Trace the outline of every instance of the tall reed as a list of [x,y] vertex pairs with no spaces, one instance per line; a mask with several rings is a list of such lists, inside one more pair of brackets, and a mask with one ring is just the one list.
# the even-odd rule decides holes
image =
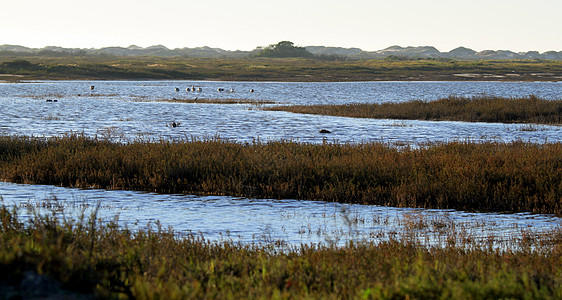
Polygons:
[[278,142],[233,143],[218,139],[175,142],[163,141],[151,143],[140,141],[118,144],[103,140],[74,135],[46,140],[20,137],[0,137],[0,179],[19,183],[50,184],[62,186],[141,190],[168,193],[186,193],[228,195],[267,198],[286,198],[409,207],[444,208],[489,211],[523,211],[562,214],[562,143],[549,143],[541,145],[521,142],[504,143],[490,142],[483,143],[457,142],[430,145],[420,148],[397,149],[383,143],[351,144],[336,144],[328,143],[317,145],[286,141]]

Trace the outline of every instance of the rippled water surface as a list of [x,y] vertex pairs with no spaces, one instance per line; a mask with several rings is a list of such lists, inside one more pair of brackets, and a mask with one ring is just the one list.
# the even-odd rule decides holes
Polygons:
[[[382,102],[400,102],[415,99],[431,100],[451,95],[470,96],[485,94],[499,96],[527,96],[532,94],[549,99],[560,99],[562,94],[562,83],[533,82],[529,83],[499,82],[377,82],[319,83],[235,82],[148,81],[106,81],[100,82],[71,81],[63,82],[0,83],[0,134],[10,134],[44,136],[60,135],[71,131],[94,135],[109,135],[126,139],[135,138],[178,139],[194,137],[204,138],[218,136],[238,141],[267,140],[292,140],[317,143],[326,139],[344,142],[384,141],[415,144],[436,141],[467,140],[493,140],[506,141],[519,140],[537,142],[552,141],[556,142],[562,139],[559,126],[536,125],[530,131],[528,125],[481,123],[380,120],[304,115],[281,112],[261,111],[261,106],[252,104],[218,104],[157,102],[164,99],[242,99],[274,101],[278,104],[332,104]],[[186,87],[202,87],[202,93],[186,92]],[[329,129],[332,133],[328,135],[319,134],[319,129]],[[173,121],[180,123],[179,128],[166,127]],[[224,88],[226,92],[218,93],[217,88]],[[95,86],[94,91],[89,90],[91,85]]]
[[496,238],[495,246],[502,246],[510,236],[518,236],[523,230],[531,230],[536,233],[544,232],[562,225],[562,219],[550,215],[522,214],[477,213],[448,210],[432,210],[332,203],[317,201],[258,199],[213,196],[169,195],[128,191],[110,191],[95,189],[84,190],[40,185],[24,185],[0,182],[4,204],[19,207],[22,215],[26,216],[26,208],[41,209],[46,206],[51,208],[66,207],[66,218],[76,218],[81,211],[91,212],[99,204],[99,216],[106,220],[119,219],[122,226],[130,228],[143,228],[160,220],[164,228],[170,226],[179,233],[193,233],[214,241],[231,240],[242,242],[259,242],[282,241],[290,245],[297,245],[301,243],[333,243],[342,244],[350,240],[365,240],[370,241],[402,236],[404,228],[413,228],[413,233],[417,238],[435,243],[445,243],[441,230],[454,223],[458,232],[486,242],[491,235]]
[[[561,99],[562,83],[474,82],[377,82],[321,83],[152,81],[73,81],[61,82],[42,81],[25,83],[0,83],[0,135],[55,136],[72,132],[109,137],[124,141],[135,138],[152,139],[173,139],[219,137],[241,142],[256,140],[292,140],[315,143],[324,141],[351,142],[380,141],[405,144],[459,140],[488,140],[505,141],[558,142],[562,141],[561,126],[478,123],[381,120],[359,119],[261,111],[264,105],[238,104],[173,103],[157,101],[168,99],[241,99],[274,101],[277,105],[298,104],[327,104],[399,102],[417,99],[433,100],[451,95],[466,96],[489,95],[509,97],[535,95],[549,99]],[[404,226],[404,220],[443,219],[460,224],[466,222],[476,225],[478,236],[514,234],[525,228],[541,231],[560,226],[560,219],[551,216],[524,214],[490,214],[435,210],[400,209],[375,206],[348,205],[308,201],[236,198],[230,197],[202,197],[190,195],[164,195],[124,191],[87,190],[69,189],[49,186],[0,183],[0,192],[5,204],[14,205],[25,211],[24,207],[39,207],[41,202],[56,198],[58,203],[77,211],[100,204],[100,216],[108,220],[118,215],[123,225],[131,227],[144,226],[150,221],[160,220],[164,226],[171,226],[177,231],[199,233],[212,240],[231,238],[242,242],[281,239],[291,244],[315,242],[333,242],[342,239],[367,239],[379,236],[389,237]],[[186,87],[202,87],[202,92],[187,92]],[[319,134],[320,129],[330,129],[330,135]],[[166,126],[174,121],[180,123],[179,128]],[[226,92],[218,92],[217,88],[224,88]]]

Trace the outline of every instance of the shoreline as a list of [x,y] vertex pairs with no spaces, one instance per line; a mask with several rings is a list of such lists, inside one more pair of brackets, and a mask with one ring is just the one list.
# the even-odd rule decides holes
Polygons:
[[179,81],[184,82],[245,82],[274,83],[312,83],[316,82],[321,83],[358,83],[381,82],[494,82],[517,83],[530,83],[534,82],[541,83],[548,83],[546,82],[557,83],[562,82],[562,77],[557,80],[483,80],[479,79],[471,80],[448,80],[444,79],[428,80],[371,80],[337,81],[293,81],[271,80],[240,80],[218,79],[171,79],[149,78],[78,78],[68,79],[46,78],[31,78],[13,81],[0,79],[0,83],[23,83],[46,82],[71,82],[73,81],[80,82],[101,81],[99,82],[114,81],[149,82],[175,82]]
[[546,82],[557,83],[562,82],[562,77],[550,78],[535,78],[524,80],[505,80],[498,78],[495,81],[488,77],[465,79],[453,76],[444,78],[428,79],[403,79],[399,77],[372,79],[354,79],[340,78],[336,80],[292,80],[285,78],[285,80],[281,79],[260,79],[259,75],[254,78],[246,79],[236,77],[228,78],[185,79],[183,78],[170,79],[156,78],[51,78],[47,77],[31,78],[26,78],[25,75],[13,80],[7,79],[0,79],[0,83],[30,83],[42,81],[129,81],[175,81],[198,82],[240,82],[289,83],[295,83],[318,82],[324,83],[363,82],[496,82],[517,83]]

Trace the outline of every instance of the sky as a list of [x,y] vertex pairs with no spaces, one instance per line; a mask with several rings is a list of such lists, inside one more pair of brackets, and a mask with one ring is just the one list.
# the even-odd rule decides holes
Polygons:
[[373,0],[200,0],[105,0],[87,1],[65,0],[2,0],[0,23],[0,43],[39,48],[46,46],[59,46],[73,48],[93,48],[135,45],[143,47],[158,45],[174,48],[210,46],[230,50],[249,50],[283,41],[291,41],[300,46],[317,46],[356,47],[368,51],[376,51],[395,45],[404,46],[433,46],[443,52],[462,46],[478,51],[486,50],[537,51],[562,51],[562,0],[389,0],[385,1]]

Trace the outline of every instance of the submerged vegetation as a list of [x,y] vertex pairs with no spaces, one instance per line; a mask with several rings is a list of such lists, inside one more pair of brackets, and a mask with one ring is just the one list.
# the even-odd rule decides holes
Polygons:
[[500,249],[488,246],[486,242],[474,242],[466,231],[459,231],[452,227],[440,227],[450,241],[456,241],[441,247],[426,246],[407,237],[419,226],[417,220],[406,220],[403,233],[387,241],[373,242],[348,242],[345,246],[305,245],[287,248],[275,242],[269,243],[240,244],[233,241],[213,242],[191,235],[179,237],[170,229],[166,230],[158,225],[135,231],[121,228],[118,220],[104,221],[97,219],[95,208],[91,213],[83,211],[80,217],[73,219],[54,213],[39,213],[32,209],[26,218],[2,204],[0,211],[0,293],[7,298],[40,298],[177,299],[418,299],[438,298],[477,299],[515,298],[520,299],[560,299],[562,295],[562,235],[560,228],[542,234],[523,229],[511,238],[516,245],[515,249]]
[[168,99],[144,100],[142,99],[134,101],[145,102],[160,102],[183,103],[194,103],[217,104],[248,104],[257,105],[272,104],[276,104],[277,102],[270,100],[265,100],[243,99],[229,99],[211,98],[213,99],[205,98],[183,99],[171,98],[173,99]]
[[525,211],[562,215],[562,143],[549,143],[541,145],[521,142],[503,143],[489,142],[483,143],[457,142],[399,149],[383,143],[351,144],[344,145],[328,143],[317,145],[288,142],[259,142],[243,144],[216,139],[172,142],[168,141],[113,143],[103,138],[88,138],[80,135],[48,139],[17,137],[0,137],[0,178],[11,182],[81,187],[141,190],[168,193],[185,193],[316,200],[404,207],[445,208],[486,211]]
[[550,100],[542,99],[532,96],[517,98],[483,97],[475,97],[469,98],[452,96],[434,101],[423,101],[419,100],[399,103],[365,104],[325,105],[301,105],[281,106],[266,108],[266,110],[283,111],[306,114],[316,114],[347,117],[389,119],[435,120],[479,122],[528,123],[553,124],[562,124],[562,100]]
[[[369,81],[392,80],[420,81],[427,80],[482,80],[505,81],[560,81],[562,77],[562,61],[519,60],[505,61],[467,61],[424,59],[395,60],[391,59],[349,60],[306,58],[234,58],[140,57],[136,58],[124,57],[83,56],[63,57],[0,57],[0,79],[10,80],[49,79],[63,80],[74,79],[153,79],[210,80],[263,81]],[[291,50],[300,49],[292,46]]]

